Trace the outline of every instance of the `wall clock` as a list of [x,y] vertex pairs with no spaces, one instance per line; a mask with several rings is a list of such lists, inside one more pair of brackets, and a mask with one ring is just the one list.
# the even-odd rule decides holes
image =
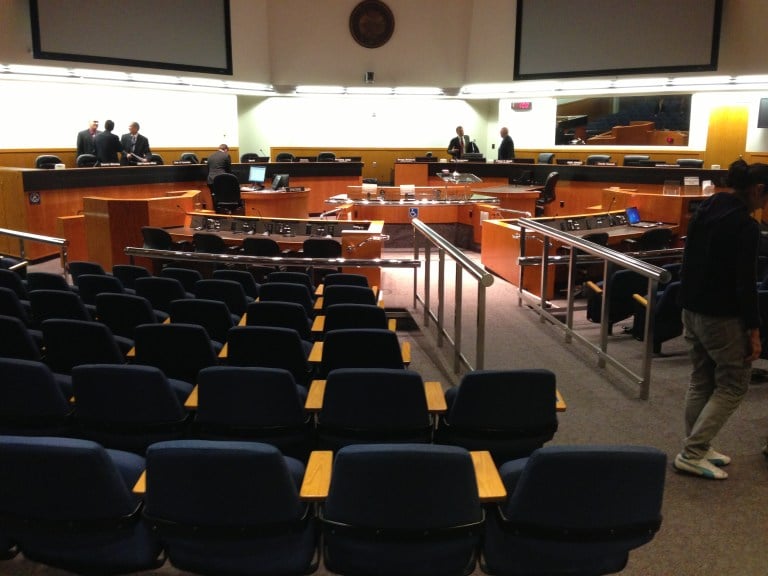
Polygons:
[[349,23],[351,35],[358,44],[367,48],[377,48],[383,46],[392,36],[395,23],[393,13],[385,3],[379,0],[364,0],[358,4],[351,13]]

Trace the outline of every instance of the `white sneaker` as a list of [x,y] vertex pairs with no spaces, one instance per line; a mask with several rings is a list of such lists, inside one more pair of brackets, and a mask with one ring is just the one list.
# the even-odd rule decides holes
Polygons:
[[710,463],[720,467],[728,465],[731,461],[730,457],[724,454],[718,452],[710,447],[705,455],[705,459],[709,461]]
[[685,458],[682,454],[678,454],[673,462],[673,466],[676,470],[707,478],[720,480],[728,478],[728,473],[718,467],[705,458],[701,459],[691,459]]

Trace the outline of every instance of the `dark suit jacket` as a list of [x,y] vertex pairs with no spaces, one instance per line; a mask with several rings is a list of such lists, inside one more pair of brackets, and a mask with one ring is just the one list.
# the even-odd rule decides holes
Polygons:
[[226,173],[231,173],[231,159],[229,153],[221,150],[217,150],[209,156],[207,161],[208,173],[207,182],[209,186],[213,183],[213,179],[219,174]]
[[118,162],[118,153],[123,150],[118,136],[109,131],[105,131],[97,134],[94,139],[95,150],[95,154],[100,163],[114,163]]
[[[456,151],[451,151],[459,148],[460,138],[461,137],[457,136],[452,138],[448,146],[447,152],[455,158],[457,158],[461,155]],[[472,152],[472,145],[470,141],[469,136],[465,134],[463,137],[464,141],[464,152]]]
[[498,149],[498,160],[509,160],[514,159],[515,155],[514,148],[514,144],[512,138],[508,135],[503,138],[501,143]]
[[[77,150],[76,157],[82,154],[95,154],[95,148],[94,144],[95,136],[91,136],[90,130],[86,129],[77,133]],[[98,129],[95,134],[102,133]]]
[[151,152],[148,139],[139,133],[137,133],[135,146],[132,151],[132,141],[130,132],[122,135],[120,142],[123,150],[122,163],[127,164],[135,164],[137,160],[128,154],[132,152],[136,155],[142,158],[147,159]]

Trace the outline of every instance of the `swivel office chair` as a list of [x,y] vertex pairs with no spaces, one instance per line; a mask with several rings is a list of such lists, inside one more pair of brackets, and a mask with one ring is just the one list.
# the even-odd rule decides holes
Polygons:
[[278,162],[293,162],[295,161],[295,157],[292,153],[284,152],[280,152],[276,157],[275,161]]
[[336,158],[336,157],[335,153],[327,151],[326,152],[322,152],[318,153],[317,160],[319,162],[334,162]]
[[62,162],[58,156],[52,155],[38,155],[35,161],[35,168],[42,169],[54,169],[56,164],[58,164]]
[[623,159],[623,166],[639,166],[641,163],[650,161],[650,155],[632,154],[626,154]]
[[87,167],[94,167],[99,165],[99,160],[95,155],[91,154],[80,154],[76,159],[76,164],[78,168]]
[[606,163],[611,161],[611,156],[602,154],[597,154],[593,155],[588,155],[586,159],[586,165],[597,165],[602,163]]
[[240,190],[240,184],[237,177],[233,174],[227,173],[223,173],[214,177],[211,190],[213,205],[216,212],[220,214],[231,214],[242,210],[243,205]]
[[559,179],[559,173],[555,171],[549,173],[543,187],[537,189],[540,193],[539,198],[536,200],[535,217],[544,216],[545,205],[553,202],[556,198],[555,188]]
[[552,164],[554,161],[555,154],[553,153],[540,153],[538,156],[538,163],[543,164]]
[[260,157],[257,153],[245,153],[241,155],[240,160],[241,163],[253,163],[258,162],[258,161]]
[[181,162],[189,162],[193,164],[199,164],[200,162],[196,154],[191,152],[186,152],[181,154],[180,159]]
[[681,158],[676,160],[676,164],[680,167],[693,168],[703,168],[703,160],[701,159],[685,158]]
[[164,161],[161,155],[157,154],[150,154],[148,158],[149,163],[154,163],[158,165],[163,165]]

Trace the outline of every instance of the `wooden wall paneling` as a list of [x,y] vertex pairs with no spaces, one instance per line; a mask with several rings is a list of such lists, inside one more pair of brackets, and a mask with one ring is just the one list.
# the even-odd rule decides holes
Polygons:
[[733,106],[722,106],[713,109],[710,114],[705,157],[705,163],[708,167],[713,164],[720,164],[722,168],[726,168],[734,161],[744,154],[746,142],[749,113],[748,105],[735,105]]

